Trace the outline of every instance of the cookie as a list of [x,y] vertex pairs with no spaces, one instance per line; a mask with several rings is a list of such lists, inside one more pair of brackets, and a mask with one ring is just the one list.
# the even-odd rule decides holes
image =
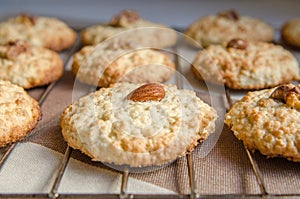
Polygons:
[[92,85],[102,87],[107,87],[111,84],[118,82],[145,83],[148,82],[162,82],[170,79],[174,72],[175,65],[167,54],[159,51],[147,48],[147,49],[140,48],[133,43],[114,40],[113,41],[105,42],[97,46],[87,46],[75,54],[72,66],[73,71],[76,75],[76,78],[81,82]]
[[294,19],[286,22],[283,26],[281,30],[281,34],[282,40],[288,44],[298,48],[300,48],[300,19]]
[[299,66],[297,60],[291,53],[280,46],[264,42],[252,42],[240,39],[233,39],[224,46],[218,45],[211,45],[197,54],[192,64],[192,70],[198,78],[212,83],[221,84],[234,89],[259,89],[277,86],[283,83],[287,83],[299,79]]
[[36,125],[41,115],[40,108],[37,101],[28,95],[24,89],[7,81],[0,80],[0,133],[0,147],[3,147],[13,142],[16,142],[20,140],[25,137],[27,133],[31,131]]
[[259,19],[254,18],[246,16],[241,16],[234,10],[228,10],[219,13],[216,15],[210,15],[199,19],[189,26],[185,32],[186,35],[197,42],[200,46],[205,47],[212,44],[222,44],[223,42],[227,42],[232,39],[237,38],[245,39],[253,41],[264,41],[268,42],[273,40],[274,36],[274,30],[271,26]]
[[2,45],[7,43],[11,41],[20,40],[28,41],[30,43],[35,46],[39,46],[48,48],[56,51],[60,51],[68,48],[73,45],[76,39],[76,33],[63,22],[58,19],[40,16],[31,16],[25,14],[12,18],[11,18],[4,22],[0,23],[0,44]]
[[84,45],[94,45],[114,36],[121,38],[126,41],[130,40],[139,44],[145,47],[152,47],[161,48],[173,46],[177,40],[177,34],[174,30],[167,26],[162,24],[155,23],[142,19],[136,11],[130,10],[124,10],[119,13],[111,19],[110,23],[100,25],[96,25],[89,27],[81,32],[81,40]]
[[103,88],[80,99],[68,107],[63,113],[61,121],[62,133],[65,139],[72,148],[79,149],[89,156],[95,161],[99,161],[121,165],[125,164],[135,167],[155,165],[161,165],[170,162],[183,155],[193,150],[197,145],[199,140],[202,141],[206,139],[208,135],[213,134],[217,116],[216,111],[197,97],[193,91],[187,90],[178,90],[176,86],[172,85],[164,85],[156,83],[140,84],[121,83],[109,88]]
[[249,92],[242,100],[235,103],[226,115],[225,123],[229,126],[237,138],[242,141],[250,150],[258,150],[263,154],[269,157],[274,157],[281,156],[296,162],[300,162],[300,85],[296,86],[291,84],[287,84],[275,88],[252,92]]
[[16,41],[14,42],[10,42],[5,45],[0,45],[0,79],[9,81],[22,87],[26,89],[44,85],[54,81],[58,79],[62,75],[63,71],[63,63],[59,55],[55,52],[51,50],[41,47],[33,46],[26,42],[22,41]]

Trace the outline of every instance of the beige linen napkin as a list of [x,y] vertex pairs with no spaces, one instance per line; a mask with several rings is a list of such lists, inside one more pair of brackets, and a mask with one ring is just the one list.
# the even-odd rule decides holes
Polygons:
[[[49,193],[53,184],[56,171],[62,159],[62,154],[38,144],[28,142],[18,144],[3,167],[0,174],[0,193],[16,193],[20,194],[33,193]],[[76,194],[81,193],[89,194],[120,193],[121,177],[119,173],[93,166],[79,161],[73,158],[71,158],[67,167],[59,188],[58,192],[64,194],[71,193]],[[142,193],[171,194],[175,194],[171,191],[130,177],[128,190],[132,193]]]

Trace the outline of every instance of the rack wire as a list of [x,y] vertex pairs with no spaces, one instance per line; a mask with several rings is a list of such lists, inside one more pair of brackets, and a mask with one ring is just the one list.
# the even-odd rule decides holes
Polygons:
[[[251,165],[256,178],[258,184],[261,192],[262,197],[263,196],[268,196],[268,192],[267,194],[265,183],[263,179],[262,174],[255,160],[247,147],[243,144],[245,150],[249,161]],[[233,101],[231,97],[230,92],[228,88],[225,88],[225,90],[226,98],[228,102],[230,107],[233,105]]]
[[[157,194],[136,194],[128,193],[127,188],[130,171],[126,168],[122,173],[122,180],[119,194],[60,194],[58,191],[59,187],[72,153],[73,149],[68,146],[64,154],[60,164],[54,174],[55,178],[49,193],[17,194],[0,194],[0,198],[49,198],[53,199],[60,198],[105,198],[136,199],[143,198],[147,199],[156,198],[160,199],[161,198],[182,199],[189,198],[193,199],[204,198],[219,198],[223,197],[228,198],[273,198],[296,197],[300,197],[300,194],[269,194],[266,189],[266,185],[264,181],[262,173],[257,164],[253,156],[244,144],[244,148],[260,189],[261,194],[233,194],[211,195],[201,195],[198,193],[198,189],[195,178],[194,163],[192,154],[188,154],[186,155],[190,192],[190,194],[183,195],[175,194],[165,194],[161,195]],[[11,153],[18,143],[14,143],[7,148],[0,160],[0,171]],[[45,89],[39,100],[39,104],[42,105],[51,91],[55,86],[57,82],[53,82]],[[75,51],[79,49],[80,45],[78,41],[75,46],[68,51],[67,57],[64,62],[65,66],[69,61]],[[177,72],[182,73],[179,60],[177,53],[178,49],[174,47],[174,56]],[[229,89],[226,87],[225,92],[226,96],[223,96],[227,101],[230,107],[234,104]],[[183,86],[182,80],[179,75],[175,76],[177,88],[182,88]]]

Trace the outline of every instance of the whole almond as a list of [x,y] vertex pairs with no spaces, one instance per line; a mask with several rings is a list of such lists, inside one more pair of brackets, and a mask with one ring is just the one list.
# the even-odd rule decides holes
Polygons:
[[26,43],[28,42],[22,41],[16,40],[18,41],[11,41],[5,45],[7,49],[6,56],[7,59],[13,60],[17,58],[20,54],[25,53],[29,53],[31,48],[30,45],[31,44]]
[[219,13],[219,16],[227,18],[233,21],[238,21],[240,19],[240,15],[239,14],[236,10],[232,9],[231,10],[227,10]]
[[229,41],[226,47],[229,48],[233,48],[237,49],[244,50],[248,47],[248,42],[246,40],[240,39],[233,39]]
[[135,22],[139,20],[140,18],[138,12],[134,10],[124,10],[120,12],[120,13],[113,17],[110,23],[111,26],[120,27],[126,27],[126,26]]
[[18,17],[18,21],[21,23],[26,24],[30,26],[32,26],[36,25],[37,21],[37,17],[29,15],[29,14],[24,13],[22,14]]
[[282,101],[284,103],[289,107],[294,108],[300,111],[300,85],[296,86],[291,84],[285,84],[287,85],[282,85],[276,88],[270,96],[270,98],[271,98]]
[[130,93],[128,94],[126,98],[135,102],[155,101],[160,101],[164,98],[165,94],[165,91],[163,86],[159,84],[155,83],[148,83],[139,87]]

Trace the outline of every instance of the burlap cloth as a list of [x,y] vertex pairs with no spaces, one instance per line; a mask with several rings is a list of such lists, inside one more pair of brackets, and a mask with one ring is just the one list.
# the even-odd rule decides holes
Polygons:
[[[199,153],[200,145],[192,154],[194,162],[195,174],[199,194],[259,194],[260,191],[254,174],[241,142],[236,139],[225,125],[217,143],[206,157],[200,158]],[[72,92],[74,81],[74,75],[70,72],[66,72],[62,78],[56,85],[42,106],[43,117],[27,141],[39,144],[64,154],[67,145],[66,145],[61,134],[60,121],[61,112],[72,102]],[[266,184],[267,192],[274,194],[291,194],[300,193],[300,169],[299,164],[291,162],[281,158],[268,159],[256,152],[255,157],[262,172]],[[190,193],[187,163],[186,156],[161,169],[146,173],[131,173],[130,177],[154,184],[181,194],[186,194]],[[79,151],[76,150],[72,152],[72,157],[88,164],[110,170],[114,172],[119,172],[110,168],[99,162],[93,162]],[[30,90],[30,94],[37,98],[41,95],[41,90]],[[223,104],[218,108],[223,108]],[[208,96],[203,96],[204,99]]]

